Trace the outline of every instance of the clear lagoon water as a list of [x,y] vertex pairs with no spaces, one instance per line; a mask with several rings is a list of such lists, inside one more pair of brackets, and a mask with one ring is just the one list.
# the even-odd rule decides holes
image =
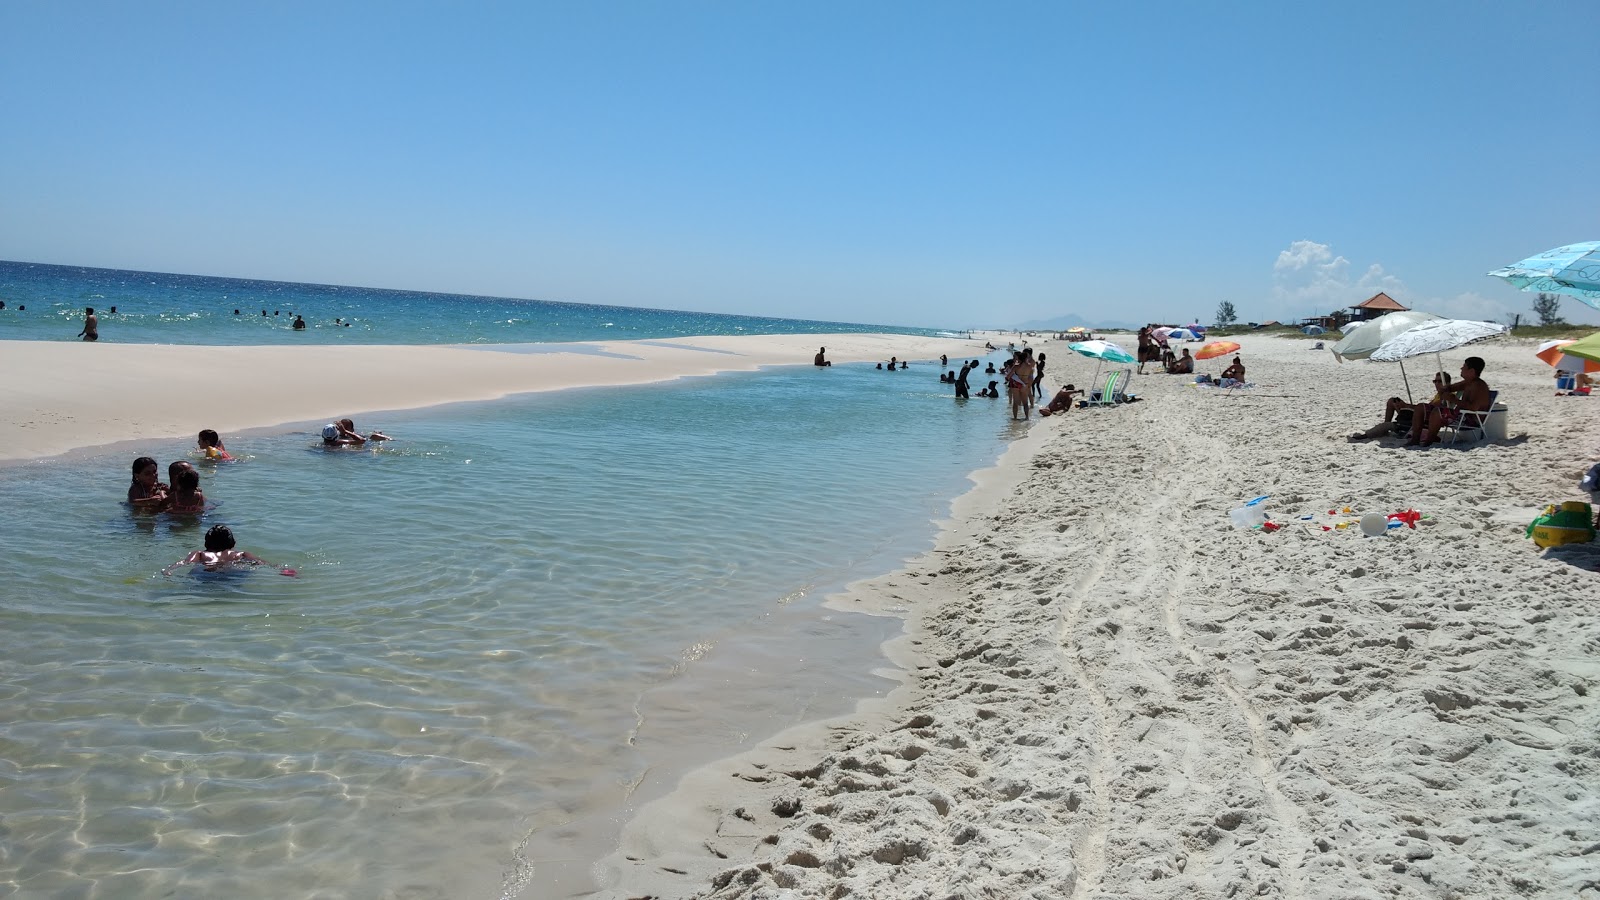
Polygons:
[[[625,389],[588,389],[421,410],[356,423],[400,438],[373,449],[324,451],[309,426],[225,436],[237,462],[198,462],[211,510],[197,518],[137,514],[122,504],[133,456],[190,457],[190,442],[149,442],[0,468],[0,547],[0,897],[446,897],[557,896],[540,882],[553,867],[581,865],[583,843],[641,791],[792,723],[848,710],[857,697],[886,691],[876,647],[899,623],[829,610],[819,600],[850,581],[889,571],[928,545],[952,498],[1018,434],[996,400],[956,404],[927,364],[893,374],[862,365],[786,368]],[[242,547],[299,572],[291,578],[268,568],[230,574],[158,574],[219,522],[231,525]]]
[[[936,334],[925,329],[541,301],[62,266],[0,261],[0,340],[70,340],[81,331],[84,307],[96,308],[102,342],[220,345],[529,343],[672,338],[699,335],[851,333]],[[304,316],[308,327],[300,332],[291,328],[296,313]]]

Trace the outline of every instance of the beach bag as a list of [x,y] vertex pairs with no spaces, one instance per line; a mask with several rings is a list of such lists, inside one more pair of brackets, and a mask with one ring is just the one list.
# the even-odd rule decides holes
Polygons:
[[1539,547],[1549,547],[1575,543],[1586,543],[1593,540],[1596,533],[1593,522],[1593,514],[1590,503],[1569,501],[1558,505],[1549,505],[1526,529],[1525,536],[1530,537]]

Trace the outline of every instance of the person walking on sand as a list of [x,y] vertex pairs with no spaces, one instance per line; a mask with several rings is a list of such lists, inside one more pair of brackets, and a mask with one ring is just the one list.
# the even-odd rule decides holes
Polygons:
[[93,342],[98,340],[98,321],[95,311],[92,307],[85,307],[84,329],[77,335],[83,339],[81,340]]

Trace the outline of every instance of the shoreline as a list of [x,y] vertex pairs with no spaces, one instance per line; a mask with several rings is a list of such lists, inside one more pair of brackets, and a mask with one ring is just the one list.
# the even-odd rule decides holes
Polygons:
[[[209,427],[223,434],[349,416],[358,420],[375,413],[504,398],[515,394],[589,387],[620,387],[778,365],[809,365],[818,345],[828,346],[828,359],[839,363],[885,361],[891,356],[927,362],[941,353],[983,356],[982,340],[882,334],[724,336],[573,344],[244,347],[24,341],[0,341],[0,384],[7,385],[0,411],[0,465],[130,441],[184,437]],[[198,379],[197,400],[179,390]]]
[[[1134,378],[1145,403],[1046,420],[1003,458],[993,481],[964,495],[933,550],[829,603],[904,615],[904,632],[883,646],[902,684],[846,716],[799,726],[691,773],[626,824],[620,848],[595,866],[603,898],[855,896],[894,900],[931,896],[1138,896],[1449,897],[1572,896],[1585,886],[1585,860],[1600,840],[1600,787],[1584,775],[1600,755],[1588,738],[1600,728],[1600,624],[1591,607],[1600,590],[1600,543],[1539,551],[1521,530],[1544,503],[1576,498],[1576,476],[1600,451],[1600,405],[1551,396],[1549,373],[1520,342],[1497,342],[1448,355],[1488,357],[1487,379],[1511,408],[1510,437],[1466,449],[1414,450],[1344,441],[1400,383],[1396,367],[1337,364],[1298,341],[1243,341],[1257,388],[1231,397],[1163,376]],[[1360,511],[1421,508],[1430,523],[1367,539],[1326,512],[1349,505]],[[1285,531],[1236,530],[1226,511],[1260,493]]]

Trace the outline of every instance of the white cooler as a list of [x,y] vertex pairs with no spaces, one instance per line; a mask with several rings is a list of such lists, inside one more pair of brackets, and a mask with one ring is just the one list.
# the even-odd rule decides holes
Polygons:
[[1494,441],[1509,440],[1508,409],[1504,403],[1496,403],[1484,424],[1484,432],[1486,439]]

